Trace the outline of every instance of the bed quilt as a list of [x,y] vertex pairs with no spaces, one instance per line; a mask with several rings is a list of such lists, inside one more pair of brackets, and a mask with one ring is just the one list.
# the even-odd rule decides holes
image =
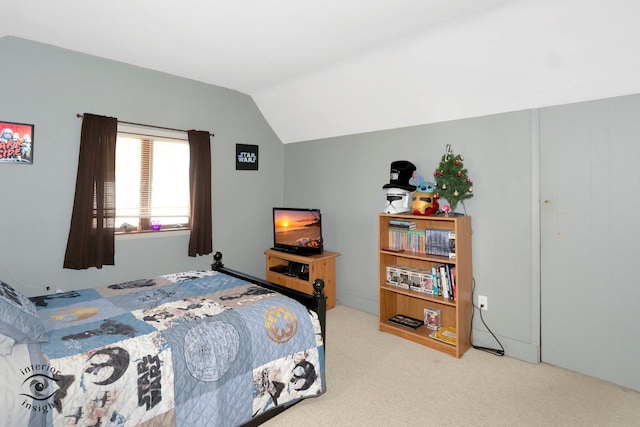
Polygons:
[[300,399],[324,393],[324,350],[317,316],[294,300],[251,283],[215,271],[192,271],[95,288],[33,298],[50,340],[41,346],[48,363],[42,369],[49,379],[32,380],[33,410],[43,411],[52,425],[117,426],[141,425],[186,426],[237,426],[276,406],[290,404]]

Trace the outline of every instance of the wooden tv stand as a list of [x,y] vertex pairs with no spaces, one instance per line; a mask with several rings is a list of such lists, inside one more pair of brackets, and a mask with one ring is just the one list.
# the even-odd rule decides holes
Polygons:
[[[336,292],[335,277],[336,273],[335,262],[340,253],[325,251],[321,254],[317,255],[303,256],[275,250],[269,249],[264,251],[266,258],[266,280],[276,283],[280,285],[312,295],[314,291],[312,286],[315,279],[319,278],[323,280],[325,284],[324,292],[327,297],[327,309],[335,307],[336,301]],[[308,275],[296,276],[287,275],[285,272],[289,262],[293,262],[306,265],[307,267]]]

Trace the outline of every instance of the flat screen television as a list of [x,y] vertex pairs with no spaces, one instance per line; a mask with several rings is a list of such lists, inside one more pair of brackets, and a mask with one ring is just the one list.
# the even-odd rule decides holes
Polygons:
[[295,208],[273,207],[273,228],[274,244],[273,249],[306,256],[308,255],[321,254],[323,250],[322,228],[321,213],[319,209]]

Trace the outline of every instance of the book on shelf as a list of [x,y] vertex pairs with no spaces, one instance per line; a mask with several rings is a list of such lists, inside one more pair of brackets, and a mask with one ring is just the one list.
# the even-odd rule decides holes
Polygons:
[[430,333],[428,336],[439,341],[444,342],[448,344],[455,345],[457,344],[457,337],[456,328],[448,326],[450,327],[442,327]]
[[451,230],[429,229],[425,229],[426,245],[425,247],[426,253],[441,256],[446,256],[451,259],[455,259],[455,232]]
[[443,298],[451,300],[457,300],[457,292],[455,288],[455,280],[452,276],[452,268],[455,275],[455,265],[449,264],[434,264],[431,269],[431,285],[434,295],[442,296]]
[[450,278],[452,289],[453,294],[453,298],[456,302],[457,300],[457,292],[456,271],[456,267],[455,265],[451,265],[449,270],[450,274]]
[[429,254],[441,256],[445,256],[451,259],[455,259],[455,233],[451,230],[430,229],[420,230],[415,229],[415,223],[411,226],[393,225],[390,220],[388,234],[388,249],[395,251],[408,251],[420,254]]
[[440,264],[437,268],[440,280],[440,286],[442,289],[442,294],[443,298],[448,299],[450,299],[450,292],[447,274],[446,271],[446,265],[444,264]]
[[444,264],[440,266],[440,273],[442,280],[443,286],[446,290],[443,296],[451,300],[455,300],[453,285],[453,282],[451,276],[451,266],[448,264]]
[[442,291],[440,286],[440,282],[441,282],[437,264],[436,266],[432,266],[432,280],[433,294],[438,296],[442,295]]
[[407,251],[424,254],[425,252],[426,237],[423,230],[413,230],[389,228],[388,241],[388,246],[389,250],[398,251]]
[[424,324],[424,320],[417,319],[409,316],[398,314],[388,319],[389,322],[413,329],[417,329],[420,326]]
[[416,228],[416,223],[412,221],[393,220],[389,220],[389,225],[390,229],[391,227],[410,230],[415,230]]

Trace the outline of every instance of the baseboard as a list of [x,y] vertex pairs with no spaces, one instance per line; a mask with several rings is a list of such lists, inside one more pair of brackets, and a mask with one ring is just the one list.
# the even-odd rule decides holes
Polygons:
[[[530,343],[526,343],[501,336],[496,334],[496,336],[504,348],[506,356],[512,357],[530,363],[540,363],[540,350],[539,345],[535,345]],[[485,331],[479,331],[474,328],[472,339],[473,345],[491,348],[499,349],[500,347],[495,338],[489,333]]]
[[379,304],[377,300],[372,300],[360,297],[355,295],[346,294],[338,294],[337,299],[337,304],[342,304],[352,308],[356,310],[362,311],[373,315],[378,317]]

